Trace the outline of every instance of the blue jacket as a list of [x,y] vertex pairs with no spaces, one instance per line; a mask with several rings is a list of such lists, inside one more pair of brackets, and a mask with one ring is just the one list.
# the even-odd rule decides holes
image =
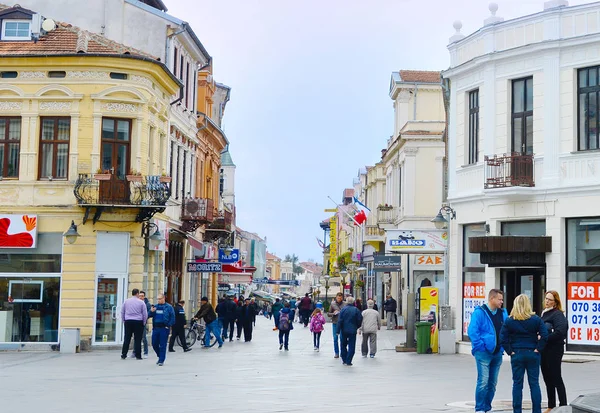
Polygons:
[[289,318],[290,328],[291,331],[293,328],[293,322],[295,315],[295,310],[292,310],[294,309],[283,307],[285,308],[281,309],[280,313],[287,313]]
[[[493,353],[497,343],[496,332],[491,318],[485,310],[479,306],[474,309],[468,329],[468,335],[472,344],[472,351],[473,356],[476,352],[483,351]],[[502,311],[503,317],[503,323],[508,317],[506,309],[502,308],[497,311]],[[500,355],[504,349],[500,347]]]
[[360,310],[352,305],[347,305],[342,308],[338,316],[337,325],[337,331],[346,334],[357,334],[357,330],[362,324],[362,315]]
[[[504,323],[502,327],[500,337],[501,343],[509,356],[513,351],[521,349],[527,349],[532,350],[537,349],[540,353],[546,345],[548,338],[548,331],[544,323],[540,317],[532,314],[531,318],[524,320],[516,320],[509,317]],[[540,339],[537,338],[539,334]]]
[[155,305],[156,309],[153,313],[152,310],[149,314],[149,317],[153,317],[153,328],[158,324],[164,324],[166,328],[175,324],[175,313],[173,308],[170,304],[166,303],[164,304],[159,304]]

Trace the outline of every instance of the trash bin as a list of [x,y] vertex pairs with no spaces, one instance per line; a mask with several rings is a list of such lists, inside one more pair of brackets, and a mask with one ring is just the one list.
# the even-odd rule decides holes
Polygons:
[[430,343],[431,329],[432,323],[428,322],[416,322],[417,334],[417,354],[426,354],[431,353],[430,347]]
[[69,353],[73,354],[75,353],[79,353],[80,349],[80,328],[61,328],[60,345],[60,353]]

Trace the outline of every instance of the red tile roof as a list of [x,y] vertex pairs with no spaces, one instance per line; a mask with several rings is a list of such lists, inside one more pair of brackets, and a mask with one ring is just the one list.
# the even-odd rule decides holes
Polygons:
[[306,270],[311,272],[314,274],[319,275],[322,273],[323,267],[315,263],[309,262],[301,262],[299,265]]
[[438,71],[427,71],[405,70],[400,70],[399,73],[402,82],[430,83],[441,83],[441,73]]
[[[57,22],[57,28],[41,36],[38,41],[0,41],[0,55],[8,56],[23,55],[48,55],[71,54],[126,54],[155,59],[158,58],[141,51],[110,40],[102,36],[79,28],[66,23]],[[0,4],[0,10],[5,10],[10,8]]]
[[267,260],[277,260],[281,261],[282,260],[278,257],[268,252],[267,251],[266,256]]

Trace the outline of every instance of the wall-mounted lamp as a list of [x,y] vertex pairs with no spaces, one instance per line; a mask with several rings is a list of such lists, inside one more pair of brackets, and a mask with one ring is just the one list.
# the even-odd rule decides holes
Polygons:
[[142,237],[147,238],[149,242],[150,249],[156,249],[164,239],[157,225],[153,223],[147,222],[142,223]]
[[80,235],[77,231],[77,224],[76,226],[73,220],[72,221],[71,225],[69,228],[63,235],[66,239],[69,244],[73,244],[77,239]]

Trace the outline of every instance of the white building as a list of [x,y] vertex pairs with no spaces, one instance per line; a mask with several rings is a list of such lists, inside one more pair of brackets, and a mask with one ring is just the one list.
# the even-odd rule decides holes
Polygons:
[[[451,84],[449,127],[449,201],[457,216],[451,226],[450,295],[455,317],[456,339],[463,343],[468,340],[466,330],[473,305],[485,300],[485,294],[491,287],[505,290],[505,304],[510,309],[515,296],[522,293],[530,296],[535,312],[541,313],[546,290],[558,290],[570,323],[567,351],[600,351],[600,327],[591,309],[599,306],[600,266],[600,220],[597,206],[600,201],[600,126],[598,122],[600,55],[600,2],[567,8],[567,0],[547,1],[538,13],[507,21],[495,16],[497,5],[489,5],[492,14],[478,31],[466,37],[460,34],[460,21],[454,24],[457,32],[450,40],[451,67],[442,74]],[[586,305],[574,305],[581,299]]]

